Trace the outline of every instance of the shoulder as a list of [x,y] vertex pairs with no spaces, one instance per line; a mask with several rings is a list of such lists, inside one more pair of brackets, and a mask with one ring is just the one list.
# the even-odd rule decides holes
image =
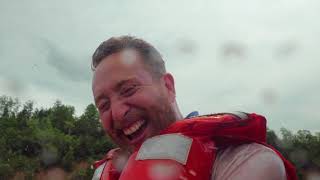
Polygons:
[[250,179],[258,179],[262,180],[267,179],[272,179],[279,180],[286,179],[284,164],[280,158],[274,151],[267,147],[260,144],[253,143],[236,146],[231,146],[227,148],[218,151],[215,163],[214,163],[212,179],[219,180],[231,179],[235,180]]

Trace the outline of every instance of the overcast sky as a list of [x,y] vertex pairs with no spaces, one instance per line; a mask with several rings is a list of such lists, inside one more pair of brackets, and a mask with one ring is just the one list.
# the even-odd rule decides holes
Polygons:
[[161,52],[166,62],[167,68],[175,77],[178,102],[184,115],[196,109],[202,114],[233,111],[255,112],[267,116],[269,128],[277,130],[283,127],[293,130],[304,129],[320,132],[320,72],[320,52],[319,48],[320,36],[320,0],[314,0],[196,0],[97,0],[93,1],[75,0],[0,0],[0,95],[19,97],[22,101],[31,100],[35,101],[37,107],[49,107],[59,98],[63,103],[75,106],[77,114],[81,114],[86,106],[93,101],[91,89],[92,73],[90,67],[92,53],[101,42],[112,36],[133,35],[149,41]]

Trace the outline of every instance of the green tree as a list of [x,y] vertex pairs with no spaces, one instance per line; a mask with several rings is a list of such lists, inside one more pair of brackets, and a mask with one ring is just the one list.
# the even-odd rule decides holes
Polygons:
[[57,101],[53,104],[55,105],[51,108],[50,107],[50,112],[49,117],[52,123],[53,127],[61,131],[66,134],[71,134],[72,130],[74,126],[75,119],[74,114],[75,110],[73,106],[62,105],[61,101]]
[[78,137],[78,143],[74,150],[78,160],[83,160],[89,157],[96,159],[100,158],[110,149],[115,147],[113,143],[112,144],[110,140],[107,136],[106,137],[100,122],[98,112],[96,108],[93,104],[89,104],[86,108],[84,112],[76,122],[74,130],[74,135]]

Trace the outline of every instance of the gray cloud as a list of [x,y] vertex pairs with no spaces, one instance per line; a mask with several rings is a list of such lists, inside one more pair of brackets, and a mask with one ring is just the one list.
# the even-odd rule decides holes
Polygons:
[[185,114],[195,109],[203,113],[208,113],[231,110],[238,110],[261,113],[267,116],[271,128],[278,129],[283,125],[290,129],[296,130],[300,128],[315,130],[320,129],[318,121],[320,115],[317,111],[320,100],[318,94],[320,87],[318,76],[320,67],[318,45],[320,22],[313,20],[320,15],[318,8],[320,4],[318,0],[298,1],[281,0],[277,1],[251,0],[236,1],[228,0],[204,0],[194,3],[181,0],[173,1],[105,1],[89,2],[72,0],[68,1],[39,1],[35,0],[25,1],[0,1],[0,27],[0,80],[7,83],[0,88],[1,93],[13,93],[27,98],[31,98],[42,105],[50,105],[52,99],[58,99],[76,106],[80,113],[86,105],[92,102],[90,82],[91,77],[90,62],[91,54],[100,42],[111,36],[130,34],[146,39],[158,48],[166,60],[167,68],[176,77],[177,96],[182,110]]
[[[61,49],[59,49],[59,46],[54,44],[54,43],[47,40],[43,40],[43,46],[47,51],[47,63],[57,71],[59,75],[68,80],[73,81],[79,82],[88,81],[90,80],[90,72],[89,59],[86,61],[77,61],[77,57],[72,54],[68,54]],[[83,64],[83,62],[87,62],[87,64]]]

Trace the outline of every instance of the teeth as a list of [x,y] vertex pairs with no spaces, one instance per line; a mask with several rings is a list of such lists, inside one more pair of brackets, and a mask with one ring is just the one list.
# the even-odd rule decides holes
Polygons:
[[144,122],[145,121],[141,120],[134,123],[134,124],[127,128],[123,130],[123,133],[126,135],[130,135],[137,131],[142,125]]

